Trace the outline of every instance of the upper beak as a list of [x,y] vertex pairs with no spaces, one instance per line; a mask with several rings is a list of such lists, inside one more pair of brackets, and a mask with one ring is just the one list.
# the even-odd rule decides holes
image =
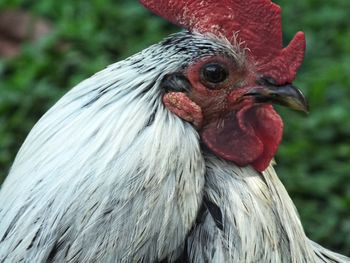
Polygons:
[[253,97],[256,103],[271,103],[283,105],[295,110],[302,111],[308,113],[309,109],[307,101],[301,90],[290,84],[283,86],[274,86],[270,85],[266,86],[259,86],[255,87],[244,95],[247,96]]

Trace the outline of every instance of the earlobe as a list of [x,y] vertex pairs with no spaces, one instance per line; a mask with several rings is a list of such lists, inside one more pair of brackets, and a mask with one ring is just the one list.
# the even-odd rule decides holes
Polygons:
[[187,97],[187,95],[181,92],[168,92],[163,97],[163,102],[166,108],[173,113],[182,119],[193,124],[197,129],[201,129],[203,122],[203,118],[202,109],[197,104]]

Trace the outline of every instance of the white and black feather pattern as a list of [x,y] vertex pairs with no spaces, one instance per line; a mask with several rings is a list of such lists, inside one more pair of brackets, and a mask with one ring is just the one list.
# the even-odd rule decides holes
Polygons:
[[188,249],[191,253],[189,262],[292,262],[297,263],[306,262],[350,262],[348,258],[332,252],[309,240],[305,234],[295,207],[271,165],[262,175],[250,167],[240,168],[229,162],[220,159],[210,154],[206,154],[206,170],[204,192],[204,200],[207,204],[208,209],[202,214],[201,222],[193,229],[188,241]]
[[350,261],[324,249],[306,238],[293,205],[271,167],[262,175],[249,168],[239,168],[208,153],[202,148],[198,134],[193,127],[168,111],[163,105],[161,83],[164,76],[184,68],[195,59],[217,53],[223,53],[243,62],[244,51],[212,36],[185,33],[177,34],[121,62],[115,64],[79,84],[63,97],[33,128],[18,154],[9,175],[0,191],[0,262],[185,262],[340,262]]
[[[0,231],[0,261],[11,262],[26,260],[33,262],[57,261],[84,262],[91,260],[102,262],[118,262],[122,259],[136,261],[143,258],[146,262],[162,258],[177,251],[192,225],[201,202],[204,168],[197,132],[188,124],[167,111],[162,104],[159,83],[163,75],[176,70],[185,63],[186,58],[177,54],[176,46],[162,49],[163,45],[156,45],[126,60],[113,65],[80,84],[61,99],[34,127],[21,149],[8,177],[1,190]],[[162,51],[170,55],[165,64]]]

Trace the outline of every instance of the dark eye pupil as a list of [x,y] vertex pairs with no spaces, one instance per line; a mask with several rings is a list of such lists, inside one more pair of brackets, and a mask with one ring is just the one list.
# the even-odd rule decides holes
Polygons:
[[213,84],[219,83],[227,79],[228,74],[225,68],[222,66],[218,64],[209,64],[203,67],[202,73],[205,80],[211,83],[215,83]]

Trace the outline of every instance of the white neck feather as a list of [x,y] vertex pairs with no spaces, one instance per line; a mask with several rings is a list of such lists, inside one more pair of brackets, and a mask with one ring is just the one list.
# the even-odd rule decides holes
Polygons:
[[[102,262],[119,262],[123,258],[132,258],[135,262],[143,258],[147,262],[170,255],[183,247],[183,243],[189,230],[192,226],[200,206],[204,181],[204,162],[199,144],[198,134],[190,124],[183,121],[166,110],[162,104],[158,82],[159,77],[146,72],[142,74],[143,79],[137,79],[143,69],[131,67],[132,60],[116,64],[78,85],[58,102],[34,127],[21,149],[0,194],[0,237],[7,236],[1,244],[0,251],[14,251],[7,257],[14,260],[20,254],[31,262],[41,262],[48,254],[36,252],[40,249],[47,251],[53,250],[56,242],[61,242],[60,250],[55,255],[55,260],[62,262],[74,257],[80,262],[90,261],[96,259]],[[168,72],[169,68],[160,68],[157,72]],[[12,222],[21,227],[12,227]]]
[[[191,259],[195,262],[203,262],[209,258],[211,262],[293,262],[297,263],[304,262],[350,262],[347,258],[332,252],[314,243],[307,238],[302,227],[298,214],[291,199],[271,166],[262,174],[249,167],[240,168],[229,162],[223,161],[208,153],[206,157],[205,196],[212,203],[221,208],[222,230],[218,228],[215,222],[215,216],[208,212],[203,214],[202,225],[197,227],[190,238],[190,245],[193,249]],[[204,253],[204,243],[207,251],[215,251],[211,254]]]

